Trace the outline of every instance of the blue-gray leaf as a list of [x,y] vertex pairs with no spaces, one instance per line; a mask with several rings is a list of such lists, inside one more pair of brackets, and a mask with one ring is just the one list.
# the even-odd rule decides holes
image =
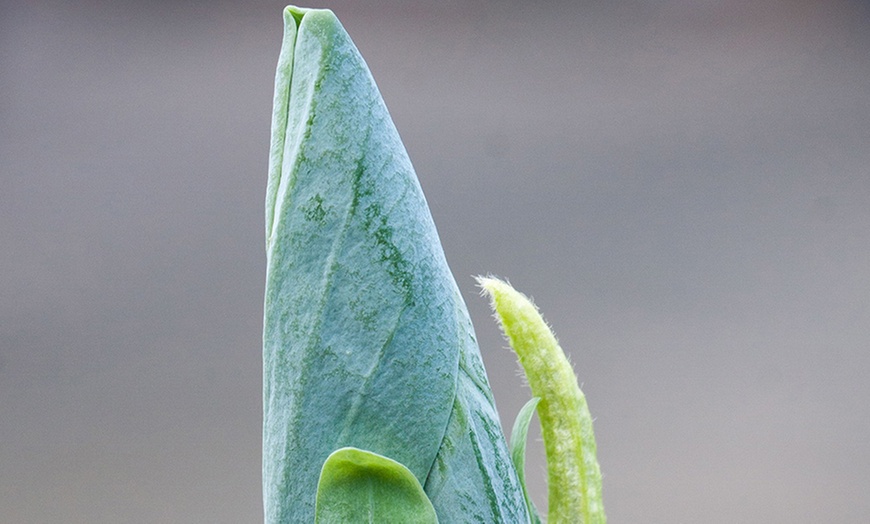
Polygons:
[[367,66],[331,10],[285,9],[285,32],[276,76],[266,213],[267,279],[265,296],[263,481],[266,522],[310,522],[314,519],[315,493],[321,465],[335,449],[352,446],[390,457],[407,467],[424,487],[442,522],[525,522],[527,517],[522,491],[507,450],[466,308],[446,263],[432,219],[412,167]]

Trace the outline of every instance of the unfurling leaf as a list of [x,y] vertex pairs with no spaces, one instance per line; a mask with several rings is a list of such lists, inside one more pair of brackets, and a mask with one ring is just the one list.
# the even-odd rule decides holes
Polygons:
[[525,462],[526,446],[529,426],[537,406],[540,401],[540,397],[534,397],[525,404],[518,414],[513,427],[509,443],[511,457],[517,472],[523,491],[532,524],[539,524],[542,523],[528,491],[525,476]]
[[424,524],[437,524],[438,520],[434,509],[418,480],[406,467],[390,458],[355,448],[342,448],[332,453],[324,463],[317,488],[315,524],[357,524],[380,523]]

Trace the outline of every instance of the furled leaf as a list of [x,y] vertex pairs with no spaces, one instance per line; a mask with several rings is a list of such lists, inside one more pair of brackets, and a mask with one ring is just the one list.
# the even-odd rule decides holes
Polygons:
[[357,524],[380,523],[424,524],[437,524],[438,520],[434,509],[418,480],[406,467],[390,458],[355,448],[342,448],[332,453],[323,464],[317,489],[315,524]]
[[316,486],[322,464],[335,449],[351,446],[392,458],[407,467],[424,488],[442,522],[526,522],[527,516],[521,489],[506,446],[467,311],[446,262],[432,219],[414,171],[373,79],[360,54],[332,12],[288,7],[284,12],[285,30],[276,77],[266,209],[267,280],[265,296],[263,482],[266,523],[311,522],[314,516]]
[[533,394],[541,398],[538,411],[547,460],[548,478],[548,524],[604,524],[606,520],[603,506],[601,475],[596,456],[596,446],[591,418],[585,397],[580,389],[573,370],[558,342],[533,303],[507,283],[493,278],[479,278],[478,282],[486,293],[490,295],[493,307],[504,331],[522,366]]
[[523,407],[518,414],[513,427],[509,444],[511,457],[519,478],[530,516],[530,520],[532,524],[541,524],[540,518],[529,494],[525,479],[525,462],[526,446],[529,426],[537,406],[540,401],[540,397],[532,397]]

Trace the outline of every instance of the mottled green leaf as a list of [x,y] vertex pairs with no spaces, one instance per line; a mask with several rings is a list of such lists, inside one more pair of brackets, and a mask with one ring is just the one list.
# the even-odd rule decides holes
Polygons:
[[424,487],[442,522],[525,522],[527,515],[522,491],[509,456],[466,308],[449,270],[419,182],[374,81],[358,51],[331,10],[285,9],[285,33],[277,70],[266,205],[267,282],[265,291],[263,482],[266,523],[312,522],[316,488],[322,462],[336,449],[351,446],[388,456],[406,466]]
[[342,448],[332,453],[323,465],[317,489],[315,524],[326,524],[401,523],[406,524],[437,524],[438,520],[434,509],[418,480],[406,467],[390,458],[355,448]]

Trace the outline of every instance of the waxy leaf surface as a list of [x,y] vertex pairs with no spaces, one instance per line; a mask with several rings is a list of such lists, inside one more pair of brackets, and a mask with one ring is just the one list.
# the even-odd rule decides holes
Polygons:
[[431,216],[410,162],[373,79],[360,54],[331,10],[285,9],[285,32],[277,70],[266,204],[267,281],[265,299],[263,480],[266,523],[313,521],[316,488],[322,464],[335,449],[352,446],[386,456],[407,467],[425,489],[441,522],[527,522],[522,492],[505,443],[466,308],[447,265]]
[[406,467],[386,457],[355,448],[342,448],[332,453],[323,465],[317,490],[315,524],[356,524],[379,523],[424,524],[439,524],[434,508],[417,479]]

